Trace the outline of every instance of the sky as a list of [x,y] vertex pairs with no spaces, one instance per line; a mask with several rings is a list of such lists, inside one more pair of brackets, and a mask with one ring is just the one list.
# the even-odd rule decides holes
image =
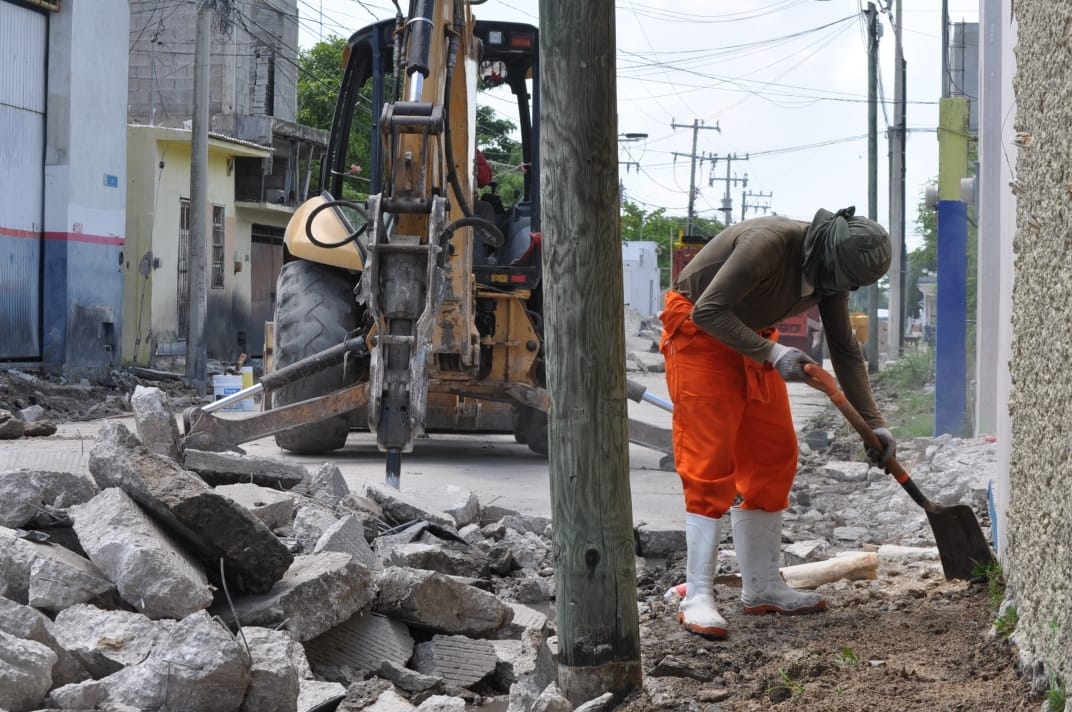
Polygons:
[[[645,139],[619,141],[620,176],[625,198],[649,212],[663,207],[669,215],[686,215],[695,154],[695,216],[723,220],[722,204],[729,187],[733,223],[741,219],[743,202],[748,206],[747,217],[775,213],[809,221],[818,208],[838,209],[853,204],[861,216],[868,213],[868,73],[865,2],[856,0],[616,0],[618,132],[648,135]],[[902,0],[908,137],[906,147],[906,243],[909,251],[920,245],[914,220],[923,187],[938,175],[937,121],[941,84],[941,0]],[[329,35],[346,36],[370,22],[394,16],[394,5],[388,0],[298,0],[301,48],[307,48]],[[894,10],[880,0],[878,151],[878,222],[889,226],[887,127],[894,121]],[[539,24],[538,0],[490,0],[472,9],[477,17]],[[977,22],[978,0],[948,0],[950,22]]]

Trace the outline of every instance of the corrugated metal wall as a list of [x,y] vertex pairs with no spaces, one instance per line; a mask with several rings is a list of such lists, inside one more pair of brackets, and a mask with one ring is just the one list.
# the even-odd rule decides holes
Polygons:
[[41,345],[40,331],[44,148],[45,132],[47,19],[45,14],[0,0],[0,126],[4,130],[0,142],[0,248],[0,359],[35,359],[40,357]]

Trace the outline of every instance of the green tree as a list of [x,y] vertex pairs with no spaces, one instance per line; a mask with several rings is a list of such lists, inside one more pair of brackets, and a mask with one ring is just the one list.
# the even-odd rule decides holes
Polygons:
[[[624,200],[621,207],[620,226],[623,241],[644,241],[656,243],[661,277],[661,288],[670,287],[674,251],[680,236],[684,234],[687,221],[686,216],[668,216],[664,207],[648,212],[636,203]],[[704,218],[694,218],[693,233],[697,235],[714,236],[724,228],[720,222]]]
[[[325,131],[331,131],[334,113],[343,78],[344,68],[342,61],[346,40],[340,37],[330,37],[299,53],[297,96],[298,101],[297,118],[298,123]],[[364,168],[369,164],[372,119],[371,106],[371,89],[367,85],[361,93],[351,126],[346,162],[351,166],[356,166],[352,181],[344,187],[344,197],[348,199],[360,199],[367,195],[368,185]],[[319,162],[314,165],[314,174],[319,180],[321,172]]]

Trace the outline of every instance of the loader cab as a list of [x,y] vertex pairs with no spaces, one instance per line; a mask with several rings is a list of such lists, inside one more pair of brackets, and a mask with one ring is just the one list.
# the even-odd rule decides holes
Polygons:
[[[505,164],[517,158],[500,156],[494,167],[513,176],[508,187],[501,181],[490,190],[484,188],[480,200],[472,200],[473,213],[494,221],[506,239],[503,245],[490,245],[482,239],[474,239],[473,268],[478,283],[498,288],[537,288],[540,278],[539,227],[539,133],[535,118],[539,112],[538,31],[529,24],[476,20],[473,34],[480,47],[476,70],[480,91],[474,101],[491,104],[496,114],[515,125],[522,153],[515,166]],[[383,104],[396,100],[393,67],[394,20],[376,23],[355,33],[348,42],[343,78],[322,169],[321,184],[332,196],[356,200],[384,191],[384,158],[379,126]],[[460,60],[455,72],[463,74]]]

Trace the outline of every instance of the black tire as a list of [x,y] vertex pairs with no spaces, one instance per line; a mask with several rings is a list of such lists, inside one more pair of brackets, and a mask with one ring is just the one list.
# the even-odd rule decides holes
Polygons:
[[[275,314],[275,361],[277,367],[283,367],[342,342],[358,325],[359,315],[351,281],[344,271],[313,262],[299,260],[284,264],[277,282],[277,300]],[[344,414],[277,433],[274,439],[280,448],[300,454],[319,454],[344,447],[349,431],[349,417]],[[280,406],[327,394],[347,385],[342,364],[321,371],[275,391],[272,398],[273,405]]]

